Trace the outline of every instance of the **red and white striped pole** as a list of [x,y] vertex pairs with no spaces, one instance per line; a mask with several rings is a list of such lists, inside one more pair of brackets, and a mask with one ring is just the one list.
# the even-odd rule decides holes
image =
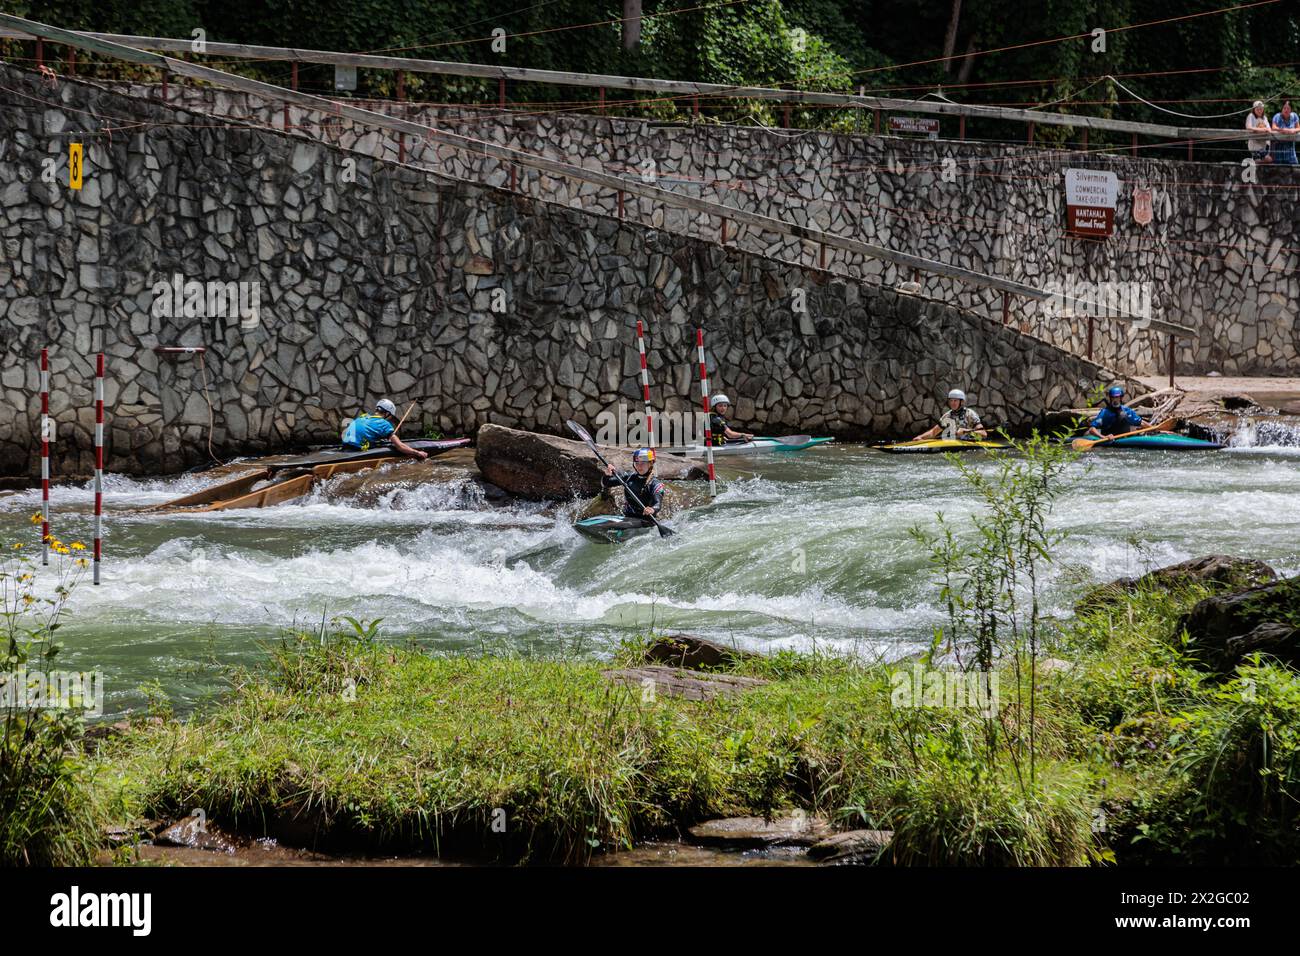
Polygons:
[[102,550],[102,488],[103,466],[104,414],[104,379],[105,357],[103,352],[97,354],[94,393],[96,419],[95,436],[94,522],[93,563],[93,585],[99,585]]
[[48,349],[44,347],[41,351],[40,379],[41,397],[41,422],[42,456],[41,472],[42,482],[42,564],[47,566],[50,535],[49,510],[50,474],[49,461],[49,442],[51,427],[49,416],[49,382]]
[[701,381],[702,401],[705,418],[705,433],[706,457],[709,481],[710,496],[716,496],[716,480],[714,466],[710,411],[710,402],[708,378],[705,357],[703,333],[702,328],[697,328],[697,342]]
[[656,445],[649,389],[647,364],[643,333],[643,322],[638,319],[636,325],[640,364],[646,427],[648,438],[647,445],[653,449]]

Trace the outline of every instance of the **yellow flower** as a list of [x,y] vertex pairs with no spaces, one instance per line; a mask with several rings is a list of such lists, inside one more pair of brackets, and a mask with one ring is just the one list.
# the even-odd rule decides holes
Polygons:
[[13,550],[17,551],[23,549],[23,543],[17,542],[12,545]]
[[85,558],[77,558],[75,564],[79,567],[84,568],[89,566],[89,561]]
[[29,605],[33,603],[35,599],[31,594],[23,594],[23,600],[25,604]]
[[77,551],[85,551],[85,545],[80,542],[75,542],[70,545],[72,550]]
[[40,512],[33,514],[30,520],[32,525],[40,525],[43,521],[43,516]]

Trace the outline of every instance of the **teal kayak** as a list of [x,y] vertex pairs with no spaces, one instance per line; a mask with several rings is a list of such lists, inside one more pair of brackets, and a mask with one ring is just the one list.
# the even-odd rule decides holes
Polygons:
[[606,514],[586,518],[574,523],[574,530],[591,540],[603,543],[618,543],[634,536],[642,534],[653,529],[654,525],[648,521],[621,515],[610,515]]
[[[835,441],[832,437],[814,437],[806,435],[795,435],[779,437],[757,437],[751,441],[739,442],[729,442],[723,445],[715,445],[712,450],[715,457],[722,456],[776,452],[800,451]],[[669,447],[662,450],[668,453],[689,457],[704,457],[708,447],[700,444],[675,448]]]
[[1109,448],[1119,448],[1153,450],[1214,450],[1222,448],[1222,444],[1171,432],[1155,432],[1145,434],[1119,438],[1093,446],[1093,450],[1103,450]]

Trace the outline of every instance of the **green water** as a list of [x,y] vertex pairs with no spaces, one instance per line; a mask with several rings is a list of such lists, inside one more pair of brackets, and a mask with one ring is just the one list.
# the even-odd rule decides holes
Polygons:
[[[274,509],[161,518],[112,512],[167,500],[203,486],[197,477],[142,482],[111,476],[106,481],[107,526],[102,586],[82,585],[74,596],[61,667],[103,671],[106,717],[143,705],[140,684],[156,679],[182,712],[223,690],[230,666],[255,662],[289,629],[318,629],[323,615],[383,618],[383,637],[449,650],[511,649],[536,654],[602,654],[623,639],[653,628],[683,630],[757,649],[826,647],[859,653],[900,655],[925,642],[942,615],[921,549],[907,533],[913,525],[931,525],[938,510],[954,520],[970,513],[974,502],[951,466],[940,458],[885,455],[859,446],[831,447],[743,462],[748,472],[725,483],[716,502],[675,518],[677,537],[646,535],[614,547],[584,540],[570,529],[571,513],[548,514],[533,506],[493,510],[467,486],[433,486],[390,494],[374,509],[314,498]],[[1092,452],[1086,481],[1062,500],[1055,526],[1070,533],[1046,586],[1052,608],[1063,615],[1086,584],[1213,552],[1258,557],[1289,573],[1300,573],[1300,460],[1295,449],[1246,449],[1207,453]],[[89,487],[55,489],[55,533],[65,540],[90,540]],[[36,541],[27,517],[40,506],[38,492],[0,496],[0,537]]]

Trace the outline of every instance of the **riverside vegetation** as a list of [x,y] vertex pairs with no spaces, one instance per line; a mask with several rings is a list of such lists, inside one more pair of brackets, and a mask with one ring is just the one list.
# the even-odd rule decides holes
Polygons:
[[[500,860],[576,862],[720,815],[768,815],[797,808],[840,826],[893,831],[881,862],[899,864],[1103,865],[1107,864],[1293,862],[1300,857],[1300,682],[1288,666],[1255,656],[1225,675],[1198,667],[1178,618],[1212,590],[1204,585],[1149,586],[1087,607],[1063,622],[1042,614],[1036,588],[1057,540],[1049,522],[1053,500],[1078,471],[1069,453],[1034,439],[982,469],[953,462],[986,506],[962,535],[941,519],[935,533],[917,532],[931,554],[950,616],[927,653],[898,663],[789,651],[734,660],[723,669],[769,681],[738,696],[693,702],[612,684],[593,660],[450,656],[379,641],[379,623],[346,622],[343,632],[286,637],[259,670],[238,672],[227,699],[190,719],[142,722],[86,751],[68,752],[54,730],[27,715],[28,745],[46,773],[4,779],[10,813],[0,817],[5,862],[80,862],[93,858],[92,826],[184,817],[196,808],[228,828],[318,847],[433,852]],[[999,701],[993,710],[928,699],[899,702],[897,674],[961,669]],[[40,813],[50,773],[60,781],[64,812]],[[615,652],[620,665],[642,661],[645,647],[632,643]]]

